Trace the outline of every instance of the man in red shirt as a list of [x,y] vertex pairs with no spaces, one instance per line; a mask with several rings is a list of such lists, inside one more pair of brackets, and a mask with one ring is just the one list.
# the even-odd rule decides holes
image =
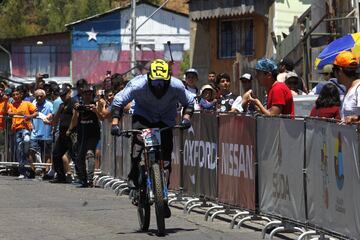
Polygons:
[[277,82],[276,79],[278,71],[277,66],[271,59],[264,58],[257,61],[256,66],[256,77],[261,85],[265,87],[267,91],[267,108],[265,108],[259,99],[253,98],[251,93],[248,94],[247,101],[252,101],[259,109],[261,113],[267,116],[286,115],[294,116],[294,104],[292,95],[290,90],[285,83]]

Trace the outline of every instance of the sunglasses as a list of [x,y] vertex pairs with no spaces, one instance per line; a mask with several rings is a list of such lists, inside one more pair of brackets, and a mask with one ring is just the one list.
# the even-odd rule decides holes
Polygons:
[[165,85],[165,81],[163,80],[152,80],[151,83],[152,86],[155,87],[164,87]]

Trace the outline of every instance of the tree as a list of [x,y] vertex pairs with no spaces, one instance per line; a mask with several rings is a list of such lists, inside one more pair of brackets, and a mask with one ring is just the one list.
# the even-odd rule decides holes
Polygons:
[[[10,38],[49,33],[56,32],[61,32],[65,30],[65,24],[73,22],[97,14],[102,13],[120,5],[129,4],[131,0],[6,0],[1,3],[0,14],[0,38]],[[151,0],[150,2],[160,5],[165,0]]]

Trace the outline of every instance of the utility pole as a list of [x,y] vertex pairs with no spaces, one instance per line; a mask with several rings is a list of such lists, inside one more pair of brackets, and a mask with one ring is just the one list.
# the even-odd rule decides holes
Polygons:
[[130,45],[131,53],[131,58],[130,67],[132,70],[132,75],[135,76],[135,72],[136,56],[136,0],[132,0],[131,7],[131,41]]
[[357,28],[357,32],[360,32],[360,13],[359,0],[355,0],[356,7],[355,5],[356,12],[355,10],[356,16]]

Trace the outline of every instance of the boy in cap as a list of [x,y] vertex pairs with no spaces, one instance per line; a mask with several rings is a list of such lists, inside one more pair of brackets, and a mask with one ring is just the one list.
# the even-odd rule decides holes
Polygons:
[[260,85],[264,86],[267,90],[267,108],[264,107],[260,100],[251,96],[253,94],[248,94],[248,99],[244,99],[244,102],[249,101],[253,102],[259,109],[261,113],[267,116],[274,116],[282,114],[294,116],[294,107],[293,98],[290,89],[282,82],[277,82],[276,79],[278,71],[277,66],[273,60],[264,58],[257,61],[256,66],[256,77],[259,81]]
[[196,69],[192,68],[191,68],[187,70],[186,69],[185,76],[185,88],[194,95],[198,95],[199,91],[196,85],[196,84],[198,80],[198,72]]
[[[248,99],[248,95],[252,94],[252,82],[253,78],[251,74],[249,73],[244,73],[240,78],[241,85],[243,89],[244,93],[242,97],[242,99]],[[251,115],[255,112],[255,108],[254,104],[247,101],[248,102],[242,102],[242,107],[244,111],[245,112]]]
[[344,95],[346,91],[346,89],[344,85],[338,83],[338,80],[337,80],[333,71],[333,64],[326,64],[320,72],[324,81],[319,82],[309,93],[309,95],[315,95],[313,94],[319,95],[323,86],[329,83],[330,83],[334,84],[337,88],[339,92],[340,95]]
[[360,114],[360,88],[359,90],[360,82],[359,75],[357,70],[358,70],[359,59],[351,52],[347,51],[343,51],[338,54],[335,59],[333,63],[333,71],[338,81],[346,87],[347,91],[344,97],[340,113],[342,121],[344,121],[347,123],[358,122]]

